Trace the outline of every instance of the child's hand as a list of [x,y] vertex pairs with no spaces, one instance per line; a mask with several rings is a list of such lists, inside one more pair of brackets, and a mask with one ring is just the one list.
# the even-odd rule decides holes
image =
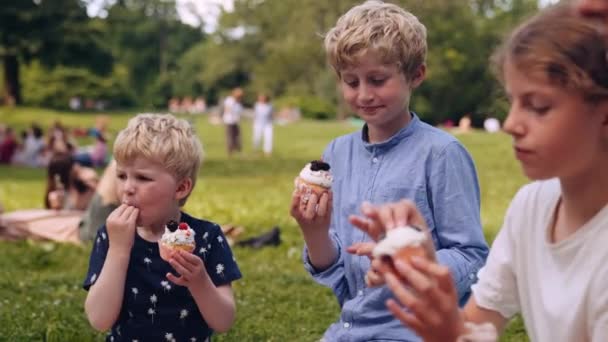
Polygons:
[[170,273],[167,273],[167,279],[176,284],[181,286],[188,287],[189,289],[202,286],[205,281],[210,281],[210,279],[205,268],[205,266],[201,258],[191,253],[181,250],[176,250],[169,260],[170,265],[181,275],[178,277]]
[[291,216],[295,218],[304,234],[309,234],[328,233],[331,219],[332,207],[332,200],[333,196],[331,191],[323,193],[320,198],[315,194],[311,194],[308,201],[303,201],[300,194],[296,191],[293,195],[290,212]]
[[139,212],[138,208],[126,204],[122,204],[112,212],[108,217],[106,221],[106,226],[111,248],[117,248],[124,251],[130,251],[131,247],[133,246],[136,228],[136,222]]
[[435,261],[435,248],[427,226],[423,216],[418,210],[414,203],[408,200],[400,200],[402,201],[375,206],[365,201],[361,206],[361,211],[364,216],[351,215],[348,220],[355,226],[369,235],[375,241],[379,241],[386,235],[386,231],[402,226],[410,225],[421,229],[428,236],[424,246],[430,259]]
[[[458,307],[458,295],[448,268],[423,258],[414,257],[411,264],[402,262],[398,260],[394,263],[397,275],[388,272],[384,273],[385,280],[397,300],[389,299],[386,304],[390,311],[404,324],[413,330],[427,342],[442,341],[456,341],[458,337],[465,334],[464,319]],[[402,308],[397,301],[407,308],[408,310]],[[398,277],[407,282],[406,286]]]
[[376,245],[376,242],[358,242],[348,247],[346,251],[349,253],[354,254],[360,256],[367,256],[371,261],[370,269],[368,271],[365,277],[366,285],[369,287],[377,287],[383,285],[385,282],[381,272],[380,271],[381,267],[383,267],[383,262],[379,259],[374,259],[372,256],[372,252]]

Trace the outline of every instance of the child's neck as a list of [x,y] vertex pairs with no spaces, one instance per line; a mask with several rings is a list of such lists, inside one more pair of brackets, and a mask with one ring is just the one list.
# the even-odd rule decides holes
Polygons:
[[561,189],[562,193],[560,203],[558,208],[554,227],[552,237],[553,242],[558,242],[573,234],[582,227],[589,221],[608,204],[608,179],[605,170],[608,166],[608,161],[601,165],[597,165],[585,175],[577,176],[576,179],[560,179]]
[[375,125],[367,124],[368,132],[368,143],[379,143],[387,140],[410,123],[411,119],[411,113],[406,109],[404,114],[400,115],[392,121],[385,123],[381,125]]

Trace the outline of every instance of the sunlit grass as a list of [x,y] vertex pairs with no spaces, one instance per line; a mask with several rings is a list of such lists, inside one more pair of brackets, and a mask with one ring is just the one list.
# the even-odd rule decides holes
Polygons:
[[[281,227],[283,243],[279,247],[256,250],[236,248],[235,255],[245,278],[234,284],[238,303],[238,316],[236,324],[230,332],[216,337],[216,341],[316,341],[338,314],[338,305],[330,291],[315,284],[303,269],[301,262],[302,240],[295,223],[287,214],[294,177],[306,161],[319,158],[326,144],[334,137],[358,129],[345,122],[302,122],[292,125],[275,127],[275,151],[271,159],[251,150],[250,126],[246,123],[243,128],[245,150],[242,155],[229,159],[224,151],[224,127],[208,125],[204,117],[186,117],[194,120],[207,155],[197,185],[185,208],[188,213],[220,223],[238,224],[246,228],[245,237],[256,235],[276,225]],[[103,334],[97,334],[89,327],[83,312],[84,291],[80,287],[88,263],[89,245],[81,247],[52,243],[0,242],[0,341],[82,341],[103,339]],[[516,191],[525,181],[512,155],[507,136],[476,133],[458,136],[472,154],[477,166],[482,192],[482,219],[487,238],[491,241],[500,227],[505,210]],[[0,201],[7,211],[42,206],[45,171],[2,166],[0,170]],[[67,113],[36,109],[9,110],[0,106],[0,123],[8,123],[20,131],[34,121],[47,128],[58,118],[69,127],[93,125],[95,115],[85,113]],[[132,113],[111,113],[110,133],[113,137],[125,124]],[[516,321],[506,335],[504,341],[521,341],[525,336],[521,322]]]

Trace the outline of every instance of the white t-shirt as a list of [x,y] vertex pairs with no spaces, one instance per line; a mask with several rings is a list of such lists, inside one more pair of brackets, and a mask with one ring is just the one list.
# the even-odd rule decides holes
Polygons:
[[507,319],[521,311],[531,341],[549,342],[572,341],[586,341],[601,342],[608,341],[608,205],[576,232],[559,243],[549,243],[550,227],[561,192],[559,181],[554,179],[530,184],[522,188],[515,197],[506,215],[504,224],[493,244],[486,265],[479,272],[479,281],[472,289],[477,304],[481,307],[499,312]]
[[269,103],[257,102],[254,107],[255,119],[256,122],[262,124],[271,123],[272,121],[272,113],[273,109],[271,104]]
[[235,124],[239,123],[241,115],[243,108],[241,104],[232,96],[228,96],[224,102],[223,122],[226,124]]

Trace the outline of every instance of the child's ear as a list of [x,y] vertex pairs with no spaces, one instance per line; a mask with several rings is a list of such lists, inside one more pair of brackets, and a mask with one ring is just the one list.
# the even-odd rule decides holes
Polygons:
[[175,196],[177,200],[181,200],[190,194],[191,190],[192,190],[193,184],[191,177],[187,177],[178,182],[178,187],[177,185]]
[[414,75],[411,82],[412,86],[412,88],[417,88],[423,82],[426,77],[426,65],[422,64],[418,69]]

